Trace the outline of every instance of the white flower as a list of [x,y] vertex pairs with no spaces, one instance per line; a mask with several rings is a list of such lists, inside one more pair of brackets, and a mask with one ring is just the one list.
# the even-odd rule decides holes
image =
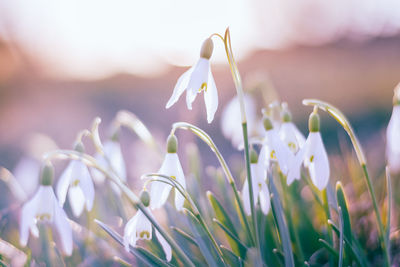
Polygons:
[[[98,164],[103,168],[111,172],[115,172],[122,181],[126,183],[126,168],[121,149],[120,142],[109,140],[104,143],[103,147],[104,157],[97,153],[95,156]],[[92,169],[91,171],[93,179],[96,183],[103,183],[105,179],[105,175],[96,169]],[[118,194],[121,192],[118,186],[113,182],[110,183],[114,191]]]
[[[144,214],[141,210],[138,210],[136,214],[129,220],[125,226],[124,231],[124,235],[123,239],[124,245],[126,250],[129,251],[129,245],[136,246],[136,242],[141,239],[151,240],[152,236],[152,227],[151,223]],[[170,261],[172,257],[172,251],[170,246],[161,234],[155,229],[155,233],[157,238],[161,245],[166,256],[167,261]],[[146,208],[146,211],[152,216],[149,208]]]
[[296,179],[300,179],[300,170],[302,163],[309,169],[310,176],[312,181],[316,187],[320,190],[324,189],[327,185],[329,181],[330,171],[328,156],[326,151],[321,137],[320,132],[310,132],[308,137],[303,148],[297,153],[290,168],[288,173],[287,180],[288,186]]
[[[221,127],[223,135],[227,138],[231,140],[233,147],[239,147],[243,142],[243,135],[241,121],[240,105],[238,96],[231,99],[224,109],[221,119]],[[253,99],[250,95],[244,94],[244,100],[246,116],[248,128],[250,133],[255,130],[256,122],[256,105]]]
[[68,191],[68,196],[72,211],[75,217],[79,217],[81,214],[85,206],[87,211],[90,211],[92,208],[95,194],[94,187],[89,171],[87,167],[82,161],[78,160],[72,160],[62,174],[58,182],[56,190],[60,205],[63,206]]
[[186,101],[187,107],[190,111],[192,108],[192,104],[198,93],[204,92],[204,99],[206,107],[208,123],[211,123],[218,106],[218,95],[217,90],[213,76],[211,72],[209,57],[211,57],[213,46],[211,39],[207,39],[203,44],[200,58],[197,63],[183,74],[181,75],[176,84],[172,95],[166,105],[167,109],[177,102],[182,93],[186,90]]
[[392,172],[400,172],[400,105],[396,104],[398,105],[394,105],[392,115],[389,122],[387,129],[386,135],[387,139],[386,148],[386,154],[387,162],[389,167]]
[[73,246],[72,239],[72,231],[66,215],[63,209],[59,206],[53,190],[50,185],[40,185],[39,188],[33,198],[23,205],[21,214],[20,233],[20,243],[22,246],[26,246],[29,238],[29,231],[36,237],[40,234],[36,224],[40,221],[47,223],[53,226],[60,239],[62,251],[67,255],[71,255]]
[[[184,173],[180,162],[177,153],[167,153],[164,160],[158,173],[171,177],[181,184],[184,189],[186,189],[186,185]],[[161,182],[154,181],[151,185],[150,196],[151,201],[150,206],[153,209],[159,208],[164,205],[169,195],[171,189],[171,185]],[[178,211],[181,211],[183,208],[185,197],[175,188],[175,206]],[[163,179],[168,182],[168,180],[164,178],[158,178]]]
[[[260,205],[261,209],[264,214],[268,214],[270,207],[270,196],[269,192],[268,187],[265,180],[266,176],[266,172],[264,166],[261,161],[257,163],[251,163],[250,165],[252,176],[253,197],[254,205],[256,205],[258,198]],[[244,204],[244,209],[247,215],[251,215],[250,199],[248,183],[248,179],[246,179],[243,186],[242,193],[243,200]]]
[[19,201],[24,202],[33,195],[37,189],[39,184],[39,175],[36,175],[40,172],[40,167],[39,163],[35,160],[31,158],[27,157],[23,157],[17,164],[12,173],[17,181],[10,184],[10,188],[14,195]]
[[273,129],[266,130],[266,134],[263,143],[264,143],[260,152],[260,160],[265,166],[269,167],[272,160],[273,161],[277,161],[281,170],[283,174],[287,174],[289,166],[293,158],[293,153],[289,149],[289,147],[285,145],[279,137],[277,131]]
[[302,148],[306,140],[302,133],[300,132],[293,122],[289,121],[290,122],[283,122],[280,127],[279,131],[279,135],[282,141],[289,147],[293,154],[297,153],[298,152],[300,148]]

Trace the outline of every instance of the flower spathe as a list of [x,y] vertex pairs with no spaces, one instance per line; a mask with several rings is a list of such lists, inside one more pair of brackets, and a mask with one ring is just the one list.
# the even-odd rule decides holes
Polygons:
[[296,179],[300,180],[300,169],[302,164],[309,169],[310,176],[313,183],[319,190],[323,190],[327,185],[329,181],[330,172],[330,168],[327,153],[324,146],[320,132],[310,132],[306,141],[303,147],[296,155],[289,169],[289,172],[287,178],[287,184],[289,185]]
[[[251,163],[250,166],[252,175],[253,199],[255,206],[259,200],[260,205],[261,209],[264,214],[268,214],[270,207],[270,196],[268,187],[265,180],[266,176],[266,172],[263,164],[261,162],[257,163]],[[249,190],[248,183],[248,179],[246,179],[243,186],[242,193],[243,201],[244,205],[244,209],[247,215],[251,215],[251,208]]]
[[[172,177],[174,179],[186,190],[186,185],[184,173],[180,162],[177,153],[167,153],[162,164],[158,173],[161,174]],[[150,205],[151,209],[159,208],[164,205],[168,197],[171,190],[171,185],[163,182],[155,181],[151,183],[150,198]],[[181,211],[183,208],[185,197],[175,188],[175,206],[178,211]],[[166,178],[158,178],[160,179],[169,182]]]
[[67,255],[71,255],[73,246],[72,239],[72,231],[66,215],[63,209],[60,207],[53,190],[50,185],[40,185],[32,199],[25,203],[22,208],[20,224],[20,243],[22,246],[26,246],[29,238],[29,231],[37,238],[39,235],[39,231],[36,224],[41,221],[42,222],[47,223],[53,226],[59,238],[62,251]]
[[92,210],[95,195],[94,186],[89,171],[87,167],[82,161],[78,160],[72,160],[62,174],[58,182],[56,190],[58,199],[61,206],[63,206],[68,191],[68,196],[72,211],[75,217],[79,217],[81,215],[84,208],[88,211]]
[[393,108],[392,114],[388,125],[386,135],[387,139],[386,144],[386,153],[387,163],[391,171],[396,173],[400,172],[400,105],[396,104]]
[[[136,214],[129,220],[125,226],[124,231],[123,241],[125,249],[129,252],[129,245],[135,246],[137,241],[143,239],[147,240],[151,240],[152,236],[152,227],[151,223],[141,210],[138,210]],[[170,246],[161,234],[155,229],[155,233],[157,238],[161,245],[168,261],[170,261],[172,257],[172,251]],[[146,211],[152,216],[149,208],[146,208]]]

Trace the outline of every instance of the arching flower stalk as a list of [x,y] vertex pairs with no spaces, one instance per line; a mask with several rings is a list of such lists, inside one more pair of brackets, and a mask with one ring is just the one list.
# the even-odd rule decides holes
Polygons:
[[51,226],[59,237],[61,249],[65,255],[71,255],[73,247],[72,238],[72,231],[66,215],[63,209],[60,207],[53,190],[52,186],[54,174],[53,168],[51,164],[47,163],[42,170],[40,185],[32,199],[25,203],[22,208],[20,224],[20,243],[22,246],[26,246],[29,238],[29,231],[34,237],[39,237],[39,230],[36,223],[42,222]]

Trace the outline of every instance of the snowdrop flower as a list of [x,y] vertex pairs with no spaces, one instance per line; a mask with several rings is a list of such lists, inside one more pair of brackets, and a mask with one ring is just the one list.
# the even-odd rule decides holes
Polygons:
[[[243,135],[241,122],[240,118],[241,116],[240,109],[240,105],[238,96],[231,99],[224,109],[221,119],[221,127],[223,135],[227,138],[231,140],[233,147],[239,147],[243,142]],[[245,110],[249,132],[253,132],[256,125],[256,106],[255,102],[251,96],[245,93],[244,98]]]
[[398,85],[395,90],[395,94],[393,104],[393,109],[392,113],[387,129],[386,135],[387,139],[386,146],[386,156],[388,165],[391,171],[396,173],[400,172],[400,137],[399,139],[400,133],[400,88]]
[[176,84],[172,95],[166,105],[167,109],[177,102],[182,93],[186,90],[186,101],[187,107],[190,111],[192,108],[192,104],[198,93],[204,92],[204,99],[206,107],[208,123],[211,123],[218,106],[218,95],[217,90],[213,76],[211,72],[209,60],[213,51],[213,43],[210,37],[203,42],[200,54],[200,58],[197,63],[183,74],[181,75]]
[[[253,198],[254,205],[256,205],[258,200],[260,204],[261,209],[264,214],[268,214],[270,207],[270,196],[269,192],[268,187],[265,180],[266,176],[266,171],[262,162],[258,162],[258,156],[256,152],[252,149],[250,156],[251,163],[250,165],[252,176]],[[247,215],[251,215],[250,198],[249,191],[248,180],[246,179],[243,186],[242,193],[243,200],[244,204],[244,209]]]
[[[173,135],[169,135],[167,143],[167,153],[162,164],[160,169],[158,173],[169,176],[176,180],[186,190],[186,185],[185,178],[182,167],[177,154],[177,138]],[[161,182],[153,181],[151,187],[150,194],[151,202],[150,206],[152,210],[153,209],[159,208],[164,205],[169,195],[171,189],[171,185]],[[181,211],[183,208],[185,197],[175,188],[175,206],[178,211]]]
[[313,183],[319,190],[323,190],[327,185],[329,181],[330,171],[328,156],[326,151],[319,131],[320,129],[320,121],[319,116],[315,111],[310,115],[309,122],[309,128],[310,132],[306,141],[304,145],[301,149],[296,155],[290,167],[289,172],[287,178],[287,182],[289,186],[295,179],[300,179],[300,169],[302,164],[309,169],[310,176]]
[[[126,168],[122,153],[120,144],[116,138],[112,138],[104,143],[103,148],[104,156],[96,153],[95,157],[98,163],[102,168],[106,169],[111,172],[115,172],[122,181],[126,183]],[[105,179],[105,175],[96,169],[92,169],[93,180],[98,183],[103,183]],[[111,182],[111,186],[116,193],[120,194],[121,192],[118,186],[113,182]]]
[[[150,240],[152,239],[152,225],[151,223],[141,210],[138,209],[136,214],[129,220],[125,226],[124,231],[123,241],[125,249],[129,252],[129,245],[136,246],[136,242],[141,239]],[[161,245],[166,256],[167,261],[170,261],[172,257],[172,251],[170,246],[161,234],[155,229],[154,230],[157,238]],[[146,204],[143,200],[142,202],[146,208],[146,211],[153,217],[150,210],[147,206],[149,205],[148,200]],[[148,196],[147,190],[144,193]],[[143,199],[142,195],[140,199]]]
[[[60,206],[62,207],[65,201],[67,193],[68,191],[68,196],[72,211],[75,217],[79,217],[82,213],[85,206],[87,211],[89,211],[92,209],[95,195],[94,187],[89,171],[87,167],[82,161],[78,160],[72,160],[62,174],[58,182],[56,190],[59,201]],[[82,153],[84,151],[83,144],[78,143],[74,149]]]
[[291,115],[289,111],[287,109],[283,111],[282,119],[282,123],[279,130],[279,135],[282,141],[289,147],[293,154],[296,154],[299,150],[303,146],[305,142],[305,138],[292,121]]
[[288,171],[288,168],[293,158],[293,153],[289,149],[289,147],[285,145],[279,137],[279,133],[275,129],[271,121],[267,116],[263,120],[265,132],[266,130],[265,137],[263,143],[264,143],[261,149],[260,154],[260,160],[264,166],[270,167],[270,162],[277,161],[282,172],[282,173],[286,175]]
[[22,208],[20,226],[20,243],[22,246],[26,246],[29,238],[29,231],[34,237],[39,237],[39,231],[37,225],[38,222],[43,222],[51,225],[59,237],[62,251],[67,255],[71,255],[73,246],[72,239],[72,231],[66,215],[63,209],[60,207],[52,188],[53,174],[53,168],[51,164],[47,164],[42,168],[41,183],[33,198],[25,203]]

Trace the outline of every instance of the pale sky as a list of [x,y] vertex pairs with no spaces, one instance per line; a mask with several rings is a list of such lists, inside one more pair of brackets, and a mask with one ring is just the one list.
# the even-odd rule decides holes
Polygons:
[[[192,65],[197,60],[202,41],[214,32],[222,34],[227,26],[231,28],[232,43],[235,55],[239,59],[244,57],[254,49],[265,48],[277,49],[300,43],[316,45],[323,44],[344,36],[353,39],[366,39],[376,36],[397,34],[400,27],[400,0],[337,0],[333,1],[313,0],[206,0],[199,1],[181,0],[57,0],[0,0],[0,36],[18,43],[25,50],[39,60],[51,75],[82,78],[98,78],[120,72],[127,72],[142,75],[156,74],[163,71],[170,64],[182,66]],[[212,61],[220,63],[226,59],[222,43],[215,38],[215,50]]]

